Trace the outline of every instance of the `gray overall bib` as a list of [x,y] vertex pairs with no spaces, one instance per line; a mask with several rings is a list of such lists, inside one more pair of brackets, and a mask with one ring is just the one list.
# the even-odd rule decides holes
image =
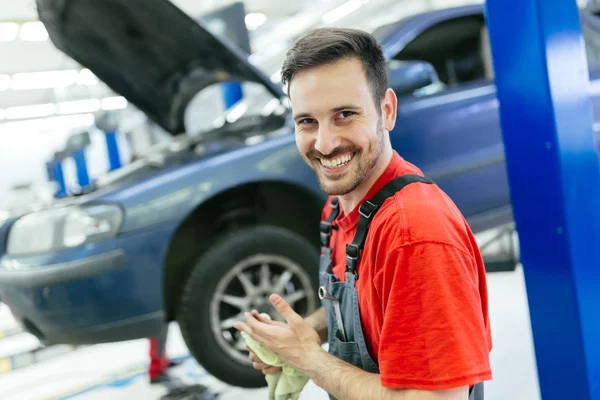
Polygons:
[[[362,328],[357,292],[355,284],[359,276],[357,269],[360,253],[364,245],[370,221],[386,199],[405,186],[412,183],[417,182],[433,184],[429,179],[416,175],[408,174],[399,177],[391,181],[370,199],[361,204],[359,211],[360,216],[356,233],[352,242],[346,244],[346,261],[345,282],[340,281],[332,271],[332,265],[330,241],[333,223],[339,214],[338,198],[334,197],[331,201],[332,211],[325,221],[320,223],[320,236],[322,248],[319,277],[320,282],[319,295],[326,313],[328,330],[329,353],[359,368],[372,373],[379,373],[379,368],[368,352]],[[469,400],[483,400],[483,381],[472,387],[469,393]],[[336,399],[330,395],[331,400]]]

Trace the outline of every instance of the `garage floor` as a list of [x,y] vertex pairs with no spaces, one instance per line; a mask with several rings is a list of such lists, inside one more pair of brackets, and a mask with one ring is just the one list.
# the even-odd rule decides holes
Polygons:
[[[135,398],[159,400],[169,389],[163,385],[148,385],[145,371],[147,360],[148,342],[144,340],[84,347],[73,349],[68,346],[57,346],[35,352],[39,345],[33,336],[15,331],[15,323],[6,307],[0,304],[0,400],[26,400],[75,399],[82,400],[101,399],[122,400]],[[486,400],[540,400],[522,269],[515,272],[489,274],[490,313],[495,348],[492,353],[494,380],[486,383]],[[190,356],[175,324],[171,330],[168,346],[169,354],[184,361],[172,370],[172,374],[179,383],[189,384],[200,383],[220,393],[219,399],[228,400],[243,398],[249,400],[267,400],[267,389],[249,390],[229,387],[209,376]],[[300,400],[327,400],[327,395],[310,381],[301,395]],[[18,367],[12,371],[5,357],[11,357]]]

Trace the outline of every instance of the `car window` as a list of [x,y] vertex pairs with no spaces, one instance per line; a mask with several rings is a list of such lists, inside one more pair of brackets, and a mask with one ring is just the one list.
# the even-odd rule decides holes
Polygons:
[[482,14],[448,20],[432,26],[420,34],[399,52],[393,59],[403,61],[426,61],[433,65],[441,82],[447,87],[451,87],[465,83],[488,78],[493,74],[490,68],[491,64],[487,47],[489,43],[486,39],[485,26]]

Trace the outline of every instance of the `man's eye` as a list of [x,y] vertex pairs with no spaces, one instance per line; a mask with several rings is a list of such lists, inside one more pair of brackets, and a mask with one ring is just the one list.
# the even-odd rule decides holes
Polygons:
[[304,119],[303,119],[299,121],[299,124],[311,124],[315,122],[314,119],[308,118]]
[[350,117],[354,115],[355,113],[351,111],[342,111],[339,115],[344,119]]

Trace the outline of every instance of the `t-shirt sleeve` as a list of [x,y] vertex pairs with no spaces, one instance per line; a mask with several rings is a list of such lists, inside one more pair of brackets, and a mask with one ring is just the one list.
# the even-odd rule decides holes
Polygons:
[[374,280],[381,302],[383,321],[379,346],[379,363],[382,385],[391,388],[410,388],[426,390],[441,390],[474,384],[481,381],[491,379],[491,369],[489,361],[489,347],[485,313],[479,290],[477,263],[471,255],[449,244],[425,242],[398,247],[386,255]]

